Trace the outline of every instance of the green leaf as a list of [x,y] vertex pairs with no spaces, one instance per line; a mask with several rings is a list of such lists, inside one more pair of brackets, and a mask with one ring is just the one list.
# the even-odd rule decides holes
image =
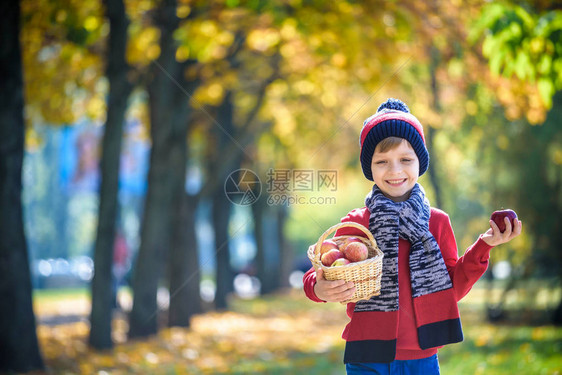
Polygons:
[[535,26],[536,22],[534,17],[530,14],[523,8],[519,6],[516,6],[514,10],[515,13],[518,17],[521,22],[522,26],[523,26],[529,30],[532,30]]
[[490,61],[489,63],[491,72],[496,75],[498,76],[501,74],[501,70],[505,60],[504,58],[506,54],[506,49],[498,50],[495,54],[490,57]]
[[491,57],[493,52],[496,48],[495,48],[497,43],[496,42],[493,36],[487,36],[484,41],[482,45],[482,52],[484,56],[489,58]]
[[546,54],[543,54],[538,64],[537,65],[537,71],[543,75],[548,75],[550,72],[552,68],[552,57]]
[[546,107],[549,108],[552,106],[552,95],[553,97],[555,91],[554,88],[553,82],[549,79],[545,78],[540,78],[537,85],[541,98]]
[[238,0],[227,0],[226,3],[227,6],[231,8],[233,8],[237,7],[240,3],[240,1]]
[[530,59],[528,54],[523,50],[519,50],[516,56],[515,64],[514,69],[516,75],[520,80],[524,80],[528,78],[531,78],[532,74],[531,72],[532,70]]

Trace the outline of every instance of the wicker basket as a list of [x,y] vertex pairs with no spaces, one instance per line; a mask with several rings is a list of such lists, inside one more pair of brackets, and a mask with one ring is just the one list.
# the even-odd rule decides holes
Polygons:
[[[328,229],[318,240],[315,246],[310,247],[307,255],[315,269],[322,268],[324,272],[324,275],[327,280],[344,280],[353,282],[355,286],[356,290],[351,299],[342,302],[342,304],[364,300],[380,294],[382,271],[382,263],[383,255],[370,231],[362,225],[351,222],[347,222],[337,224]],[[351,227],[359,229],[366,234],[367,238],[356,236],[339,236],[331,238],[339,246],[347,237],[356,237],[360,239],[367,245],[369,253],[368,257],[365,261],[351,263],[346,265],[331,267],[324,266],[320,260],[320,248],[323,241],[327,239],[330,234],[344,227]]]

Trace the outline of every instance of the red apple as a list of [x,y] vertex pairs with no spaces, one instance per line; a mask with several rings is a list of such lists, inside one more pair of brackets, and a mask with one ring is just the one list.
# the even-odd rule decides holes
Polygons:
[[368,249],[366,245],[362,242],[352,242],[345,247],[344,252],[345,257],[352,262],[357,262],[365,260],[368,258]]
[[349,244],[354,242],[358,242],[362,243],[361,239],[357,237],[349,237],[345,238],[339,248],[341,249],[339,250],[345,253],[345,249]]
[[336,260],[344,257],[343,253],[337,249],[332,249],[325,253],[321,256],[321,261],[323,265],[327,266],[331,266]]
[[332,263],[331,267],[341,266],[346,265],[351,263],[348,259],[344,258],[339,258]]
[[338,246],[335,241],[331,240],[326,240],[322,242],[320,249],[320,254],[321,256],[329,251],[333,249],[339,250]]
[[510,219],[512,227],[512,229],[515,224],[515,220],[517,219],[517,215],[513,210],[509,209],[504,209],[506,210],[501,210],[493,212],[491,216],[491,220],[495,222],[499,229],[502,234],[506,229],[506,225],[504,219],[506,216]]

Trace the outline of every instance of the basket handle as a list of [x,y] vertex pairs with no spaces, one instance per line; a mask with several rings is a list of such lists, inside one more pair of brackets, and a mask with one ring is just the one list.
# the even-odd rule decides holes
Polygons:
[[345,227],[352,227],[361,230],[367,237],[372,243],[377,243],[376,242],[371,232],[364,226],[360,224],[353,222],[343,222],[334,225],[326,230],[320,237],[317,242],[314,251],[314,256],[316,261],[320,263],[320,248],[323,242],[331,233],[335,232],[339,229]]

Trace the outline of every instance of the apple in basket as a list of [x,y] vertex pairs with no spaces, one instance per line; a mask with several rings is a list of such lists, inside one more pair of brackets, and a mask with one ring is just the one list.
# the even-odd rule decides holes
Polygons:
[[517,214],[514,211],[510,209],[505,209],[507,210],[502,210],[493,212],[491,216],[491,220],[495,222],[499,229],[502,234],[506,229],[506,225],[504,219],[506,217],[511,221],[512,229],[513,227],[517,218]]
[[337,259],[344,258],[344,254],[340,251],[337,249],[332,249],[322,255],[321,257],[321,261],[324,266],[331,266]]
[[359,262],[368,259],[368,247],[362,242],[352,242],[347,245],[343,250],[345,258],[346,258],[352,262]]
[[348,259],[344,258],[339,258],[332,263],[331,267],[341,266],[346,265],[351,263]]
[[320,254],[321,256],[329,251],[333,249],[339,250],[338,246],[335,241],[331,240],[324,240],[321,245],[320,250]]
[[362,241],[360,238],[356,237],[348,237],[346,238],[345,238],[340,246],[340,250],[345,253],[345,249],[349,244],[354,242],[358,242],[362,243]]

